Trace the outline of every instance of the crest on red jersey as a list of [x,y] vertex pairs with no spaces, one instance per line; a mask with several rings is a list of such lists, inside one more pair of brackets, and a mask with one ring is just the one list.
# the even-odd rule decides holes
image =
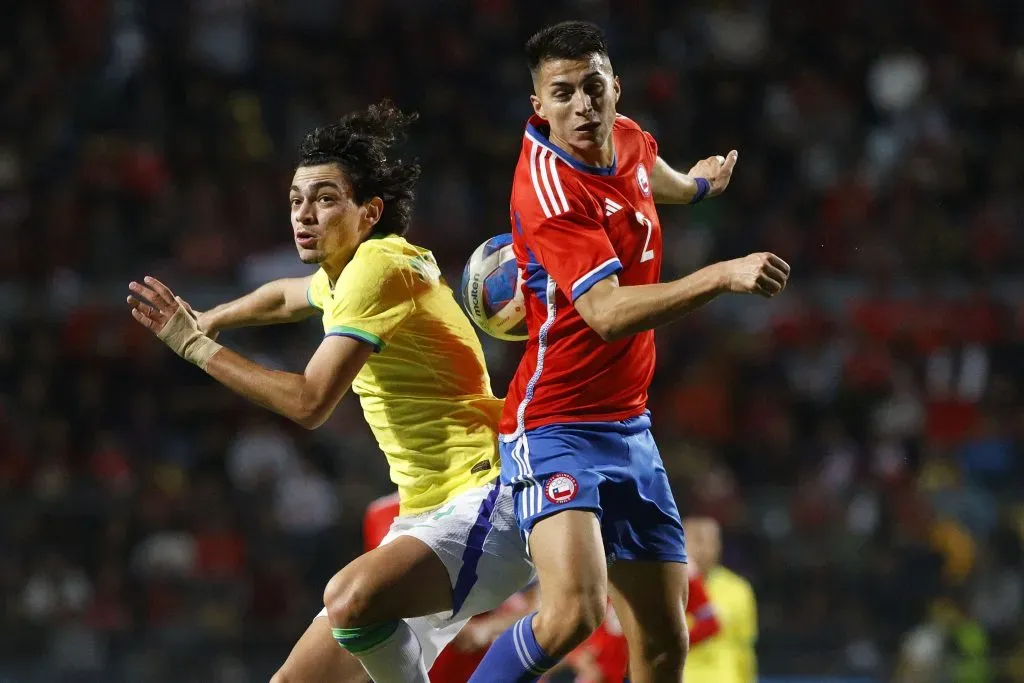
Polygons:
[[651,187],[648,172],[643,163],[640,163],[637,168],[636,175],[636,179],[639,187],[645,198],[651,196]]
[[545,484],[544,491],[545,497],[551,502],[557,504],[561,504],[569,502],[575,498],[577,494],[578,488],[577,482],[572,475],[565,473],[556,473],[548,478]]

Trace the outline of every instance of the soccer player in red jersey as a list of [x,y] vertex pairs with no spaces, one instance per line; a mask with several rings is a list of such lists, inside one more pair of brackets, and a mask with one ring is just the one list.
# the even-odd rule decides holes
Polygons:
[[535,89],[531,99],[535,114],[526,126],[510,202],[513,245],[523,276],[529,340],[506,399],[500,430],[503,484],[512,485],[518,521],[538,571],[541,598],[538,611],[523,618],[496,640],[471,680],[475,683],[533,682],[598,628],[605,615],[609,581],[616,587],[612,599],[630,645],[630,672],[637,683],[680,681],[688,637],[683,610],[687,589],[685,540],[681,520],[651,430],[646,396],[655,365],[654,328],[675,319],[730,291],[773,297],[785,288],[790,266],[773,254],[759,253],[709,266],[679,280],[660,284],[662,236],[655,203],[692,203],[725,191],[739,155],[734,151],[698,162],[687,174],[677,172],[659,157],[655,138],[615,110],[620,91],[601,29],[586,22],[565,22],[542,30],[525,47]]

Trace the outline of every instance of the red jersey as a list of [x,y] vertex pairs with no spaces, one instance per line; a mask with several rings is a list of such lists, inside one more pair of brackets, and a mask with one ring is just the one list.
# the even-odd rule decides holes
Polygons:
[[479,665],[487,651],[487,648],[476,652],[462,652],[451,645],[442,650],[429,670],[429,680],[433,683],[466,683]]
[[364,515],[363,525],[364,551],[368,552],[378,547],[389,531],[394,520],[399,514],[400,506],[398,493],[394,493],[377,499],[369,505]]
[[655,367],[654,332],[648,330],[608,344],[587,325],[572,303],[600,280],[617,273],[621,286],[658,283],[662,257],[662,235],[649,177],[657,156],[657,142],[633,121],[620,115],[613,125],[614,162],[610,168],[591,167],[578,161],[548,140],[546,123],[536,115],[529,120],[514,177],[510,207],[514,250],[522,277],[529,337],[523,358],[510,385],[499,429],[507,441],[526,430],[552,423],[590,421],[617,421],[640,415],[646,409],[647,392]]
[[[570,657],[583,650],[588,650],[594,657],[597,665],[602,672],[604,681],[620,682],[626,677],[628,665],[628,648],[626,639],[614,609],[609,605],[605,620],[601,625]],[[689,595],[686,612],[689,617],[689,638],[691,647],[718,633],[721,627],[707,594],[703,580],[699,575],[691,574],[688,579]]]

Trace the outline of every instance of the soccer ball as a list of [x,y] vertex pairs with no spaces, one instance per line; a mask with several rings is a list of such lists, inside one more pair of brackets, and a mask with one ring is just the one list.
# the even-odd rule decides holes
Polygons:
[[506,233],[488,239],[475,250],[465,266],[462,281],[462,303],[470,319],[487,334],[498,339],[509,341],[520,341],[528,338],[525,320],[525,306],[521,287],[522,282],[512,246],[512,234]]

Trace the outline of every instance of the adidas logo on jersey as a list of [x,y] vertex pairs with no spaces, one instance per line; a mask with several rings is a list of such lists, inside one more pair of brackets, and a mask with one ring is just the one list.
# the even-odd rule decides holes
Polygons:
[[617,203],[608,198],[606,198],[604,203],[605,207],[605,215],[610,216],[621,210],[623,207]]

